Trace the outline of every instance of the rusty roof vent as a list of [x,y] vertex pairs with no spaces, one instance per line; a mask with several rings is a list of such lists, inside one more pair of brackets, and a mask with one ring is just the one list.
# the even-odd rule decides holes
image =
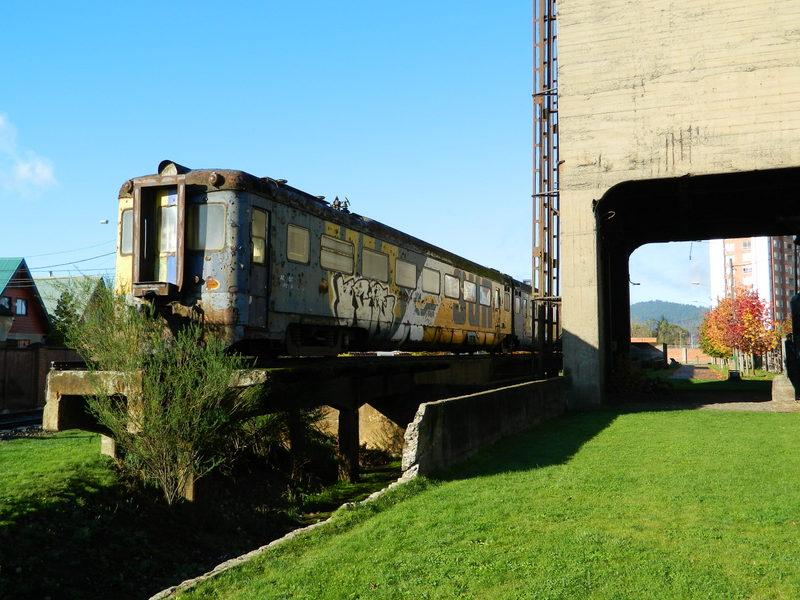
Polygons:
[[158,169],[158,174],[162,176],[175,175],[188,173],[191,169],[169,160],[164,160],[159,164]]

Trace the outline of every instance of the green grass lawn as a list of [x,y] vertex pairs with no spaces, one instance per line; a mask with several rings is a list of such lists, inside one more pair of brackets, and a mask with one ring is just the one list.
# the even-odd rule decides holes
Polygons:
[[566,416],[528,433],[508,439],[437,478],[421,478],[386,495],[374,503],[338,512],[331,522],[183,594],[180,598],[284,599],[428,598],[523,599],[790,599],[800,597],[800,455],[797,442],[800,431],[800,414],[691,411],[625,413],[606,410]]
[[75,431],[48,436],[19,439],[0,443],[0,522],[0,526],[7,525],[10,521],[37,504],[51,502],[77,485],[85,491],[112,484],[115,480],[106,466],[106,460],[99,453],[99,435]]
[[79,431],[0,442],[0,600],[43,599],[62,600],[95,598],[142,599],[182,580],[199,575],[224,560],[260,546],[304,523],[315,521],[343,503],[362,498],[397,478],[398,464],[366,468],[362,482],[348,485],[340,484],[315,495],[296,498],[296,504],[289,506],[276,487],[260,472],[249,472],[214,480],[213,489],[204,488],[205,502],[168,509],[156,490],[135,490],[118,480],[107,458],[99,455],[99,436]]

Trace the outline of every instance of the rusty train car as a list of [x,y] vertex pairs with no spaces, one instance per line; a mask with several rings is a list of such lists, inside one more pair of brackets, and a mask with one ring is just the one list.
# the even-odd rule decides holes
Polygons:
[[350,350],[394,350],[493,351],[531,348],[533,337],[531,287],[495,270],[467,260],[397,230],[287,185],[286,181],[233,170],[192,170],[170,161],[162,161],[156,174],[127,180],[120,189],[115,287],[135,302],[153,302],[167,319],[194,319],[218,330],[233,348],[252,355],[333,355]]

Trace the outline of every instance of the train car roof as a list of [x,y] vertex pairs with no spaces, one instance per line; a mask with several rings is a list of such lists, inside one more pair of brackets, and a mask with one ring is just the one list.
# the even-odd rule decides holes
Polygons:
[[185,184],[187,196],[222,190],[244,191],[266,196],[273,200],[311,213],[317,216],[352,229],[364,231],[377,238],[401,245],[411,245],[427,254],[475,274],[506,282],[512,281],[520,287],[530,289],[529,285],[497,270],[479,264],[370,218],[351,212],[346,209],[335,208],[321,196],[315,196],[288,185],[286,180],[267,177],[257,177],[243,171],[223,169],[190,169],[172,161],[167,160],[160,162],[157,174],[142,176],[127,181],[121,186],[119,198],[131,198],[135,186],[152,186]]

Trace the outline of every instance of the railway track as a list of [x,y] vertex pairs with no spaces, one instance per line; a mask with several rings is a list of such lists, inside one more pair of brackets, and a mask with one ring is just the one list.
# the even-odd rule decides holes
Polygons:
[[42,409],[9,414],[0,414],[0,431],[5,431],[36,426],[41,426],[42,422]]

